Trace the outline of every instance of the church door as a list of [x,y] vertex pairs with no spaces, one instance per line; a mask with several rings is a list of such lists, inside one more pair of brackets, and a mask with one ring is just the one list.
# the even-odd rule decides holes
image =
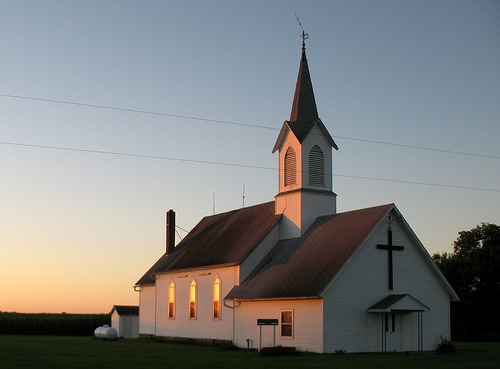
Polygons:
[[401,313],[393,313],[386,313],[384,317],[385,331],[385,352],[402,352],[402,319],[403,317]]

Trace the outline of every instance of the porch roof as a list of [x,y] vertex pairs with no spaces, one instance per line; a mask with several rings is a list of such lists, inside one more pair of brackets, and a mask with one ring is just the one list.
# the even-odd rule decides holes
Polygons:
[[378,302],[369,308],[367,312],[376,313],[403,312],[422,312],[431,309],[409,294],[397,294],[395,295],[389,295]]

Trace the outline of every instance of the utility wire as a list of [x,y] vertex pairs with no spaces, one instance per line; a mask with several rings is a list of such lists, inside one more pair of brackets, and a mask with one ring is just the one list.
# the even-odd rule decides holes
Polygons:
[[4,94],[0,93],[0,97],[4,97],[11,98],[28,100],[68,105],[86,107],[110,110],[127,112],[151,115],[169,117],[173,118],[193,120],[239,126],[271,130],[278,130],[280,129],[263,126],[229,121],[228,121],[205,118],[180,115],[158,112],[136,109],[109,106],[94,104],[83,103],[59,100],[39,98],[24,96]]
[[[143,110],[102,105],[75,102],[60,100],[40,98],[0,93],[0,97],[28,100],[76,106],[111,110],[151,115],[182,119],[199,121],[245,127],[269,130],[278,131],[281,129],[265,126],[245,123],[205,118],[165,113]],[[488,155],[461,151],[449,150],[437,148],[381,141],[342,136],[334,136],[334,138],[391,146],[421,150],[453,154],[495,159],[500,159],[500,156],[494,155]]]
[[250,168],[255,169],[276,170],[276,168],[267,167],[233,163],[227,163],[221,162],[200,160],[181,158],[140,154],[118,152],[99,150],[95,150],[75,148],[54,146],[10,142],[0,141],[0,145],[6,145],[37,148],[57,150],[90,153],[112,155],[130,157],[176,161],[194,163],[217,165],[226,166]]
[[[5,145],[25,147],[78,152],[100,154],[152,159],[205,164],[224,166],[249,168],[254,169],[268,170],[277,171],[278,169],[271,167],[252,165],[222,162],[199,160],[161,156],[148,155],[108,151],[64,147],[10,142],[0,141],[0,145]],[[480,191],[496,192],[500,192],[500,189],[495,189],[454,185],[422,182],[410,181],[373,177],[358,176],[342,174],[334,174],[335,177],[359,179],[397,183],[439,187],[460,189]]]

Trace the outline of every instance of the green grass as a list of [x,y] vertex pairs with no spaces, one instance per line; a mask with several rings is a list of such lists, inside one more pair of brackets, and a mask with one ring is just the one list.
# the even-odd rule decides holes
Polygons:
[[284,357],[263,356],[254,351],[238,350],[228,350],[218,347],[185,344],[167,343],[144,339],[136,340],[101,341],[88,337],[24,336],[6,336],[0,336],[0,365],[2,369],[23,368],[96,368],[146,368],[150,369],[161,368],[177,369],[200,368],[205,369],[236,368],[240,369],[263,368],[269,369],[276,368],[296,369],[300,368],[371,369],[434,369],[456,369],[465,368],[482,369],[490,368],[498,369],[500,365],[500,343],[456,343],[457,352],[452,354],[438,355],[430,353],[424,354],[357,354],[325,355],[302,353],[296,356]]

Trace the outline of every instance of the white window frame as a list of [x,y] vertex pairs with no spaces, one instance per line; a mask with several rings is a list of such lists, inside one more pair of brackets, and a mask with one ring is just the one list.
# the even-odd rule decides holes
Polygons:
[[297,158],[296,152],[294,148],[290,146],[287,150],[284,157],[284,181],[283,183],[285,187],[292,185],[297,183],[297,161],[296,156]]
[[176,307],[176,286],[175,282],[171,279],[168,290],[168,318],[171,319],[175,319]]
[[309,184],[317,186],[325,186],[325,163],[324,156],[323,152],[319,146],[320,145],[314,145],[309,153]]
[[188,313],[189,319],[194,320],[198,319],[197,318],[197,305],[198,285],[196,279],[193,277],[190,283],[189,288],[189,308]]
[[[292,339],[294,338],[294,310],[292,309],[284,309],[280,311],[280,334],[281,338]],[[285,313],[290,313],[291,315],[291,322],[283,322],[283,314]],[[284,325],[285,327],[290,326],[291,328],[291,335],[283,335],[283,329]]]
[[214,320],[221,320],[222,316],[222,285],[220,277],[217,275],[213,283],[213,314],[212,316]]

